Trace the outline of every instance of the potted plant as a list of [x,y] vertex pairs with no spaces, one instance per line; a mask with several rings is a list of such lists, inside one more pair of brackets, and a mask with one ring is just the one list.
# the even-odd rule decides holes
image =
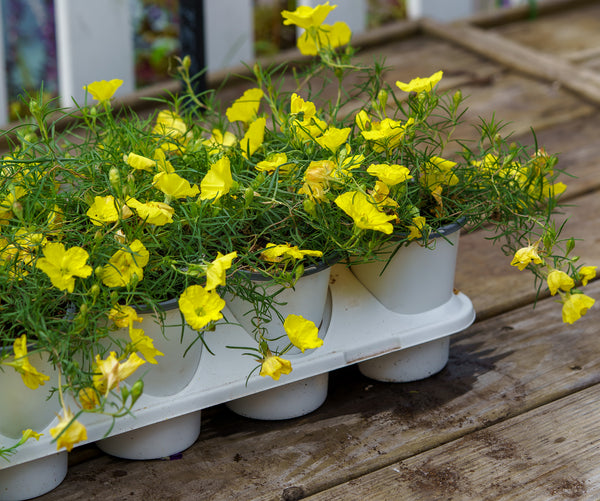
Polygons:
[[[211,330],[219,322],[246,324],[248,345],[230,347],[254,358],[261,375],[278,379],[292,371],[292,347],[304,352],[321,346],[325,332],[318,332],[331,262],[342,261],[387,308],[404,308],[402,296],[387,304],[389,292],[378,293],[376,282],[397,268],[394,260],[413,249],[420,259],[429,259],[443,249],[450,250],[450,278],[444,279],[443,294],[424,313],[452,294],[453,267],[460,230],[487,229],[518,268],[532,271],[539,287],[559,296],[565,322],[573,323],[595,303],[579,287],[595,277],[595,267],[582,265],[572,254],[574,242],[552,223],[564,190],[554,156],[511,143],[499,123],[481,123],[478,138],[471,142],[452,136],[464,113],[462,94],[439,94],[436,86],[443,73],[391,86],[384,81],[384,66],[362,67],[353,63],[349,29],[343,23],[323,24],[332,7],[328,4],[283,12],[285,22],[305,29],[297,44],[302,53],[316,58],[292,78],[286,68],[253,66],[254,85],[229,106],[221,106],[211,93],[195,94],[188,57],[177,66],[185,91],[161,102],[159,111],[147,117],[110,106],[118,80],[95,82],[86,87],[93,100],[53,120],[37,98],[29,106],[37,123],[9,131],[11,150],[2,160],[0,203],[0,351],[0,387],[5,373],[17,370],[27,387],[49,387],[61,416],[49,432],[67,450],[86,438],[85,415],[104,413],[117,418],[128,413],[143,391],[152,392],[150,366],[171,368],[203,346],[203,356],[210,356]],[[293,303],[304,279],[309,280],[309,295],[321,298],[313,316]],[[176,364],[168,360],[162,341],[169,326],[175,326]],[[412,292],[437,280],[439,271],[432,277],[394,287]],[[51,375],[29,356],[35,351],[56,371],[56,383],[46,382]],[[35,433],[25,434],[0,450],[7,455]],[[319,406],[326,393],[326,379],[319,377],[320,396],[312,405]],[[261,410],[280,401],[281,392],[259,404]],[[186,377],[175,376],[179,386],[194,374],[192,368]],[[316,276],[323,293],[313,293]],[[68,126],[59,134],[56,127],[68,120]],[[141,377],[133,385],[122,380]]]
[[[560,196],[566,187],[558,178],[557,158],[543,150],[513,144],[502,123],[480,122],[475,139],[467,140],[453,135],[463,120],[464,109],[462,93],[444,94],[436,91],[443,72],[390,86],[384,79],[385,68],[379,64],[364,68],[353,63],[349,29],[344,23],[324,24],[327,15],[334,7],[328,3],[312,8],[304,6],[283,13],[284,22],[305,29],[297,41],[300,52],[316,60],[293,79],[285,68],[252,67],[254,85],[223,113],[219,107],[188,95],[202,119],[194,123],[199,137],[209,137],[217,159],[227,158],[229,169],[210,203],[215,213],[233,215],[230,210],[237,205],[234,231],[225,230],[218,240],[239,257],[234,266],[268,274],[276,281],[289,279],[288,266],[270,266],[269,245],[280,250],[282,244],[299,249],[346,256],[356,276],[389,309],[408,314],[424,312],[446,302],[453,293],[454,266],[460,230],[486,230],[518,268],[531,270],[538,286],[561,298],[564,322],[573,323],[595,303],[579,288],[595,276],[596,267],[583,265],[573,254],[574,240],[563,236],[552,219],[561,206]],[[262,373],[275,376],[292,371],[290,362],[271,349],[256,322],[257,360],[262,362]],[[187,88],[192,88],[185,62],[179,67]],[[448,339],[439,342],[447,361]],[[291,286],[301,274],[302,266],[292,274]],[[265,294],[256,303],[258,312],[265,304]],[[250,210],[240,217],[242,206]]]

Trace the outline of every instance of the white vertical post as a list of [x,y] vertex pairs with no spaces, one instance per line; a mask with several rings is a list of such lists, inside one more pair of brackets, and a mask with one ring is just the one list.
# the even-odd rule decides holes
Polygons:
[[117,90],[116,95],[124,95],[132,92],[135,87],[133,30],[131,19],[129,0],[55,0],[55,12],[59,82],[59,92],[62,106],[73,106],[72,98],[82,105],[85,94],[83,86],[98,80],[123,79],[123,85]]
[[477,12],[478,8],[478,0],[407,0],[406,4],[407,18],[412,19],[427,17],[443,22],[447,22],[471,16]]
[[[367,28],[367,24],[368,4],[367,0],[332,0],[329,5],[336,5],[336,8],[329,13],[324,24],[332,25],[336,22],[341,21],[346,23],[349,27],[354,35],[365,32]],[[307,6],[313,8],[320,4],[324,3],[323,0],[297,0],[297,6]],[[300,33],[304,31],[300,29]]]
[[0,0],[0,125],[6,124],[8,121],[8,110],[7,73],[6,68],[4,38],[3,16],[2,9],[2,3]]
[[249,63],[254,60],[254,35],[253,4],[252,0],[204,0],[204,18],[206,65],[209,72],[237,65],[241,62]]

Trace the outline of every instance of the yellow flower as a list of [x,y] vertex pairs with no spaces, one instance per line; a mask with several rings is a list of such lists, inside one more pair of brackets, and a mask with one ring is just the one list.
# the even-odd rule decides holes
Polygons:
[[240,148],[242,149],[243,155],[247,158],[253,155],[262,144],[264,140],[264,132],[266,124],[266,117],[260,117],[250,124],[244,136],[240,142]]
[[92,387],[85,387],[80,390],[78,394],[78,399],[81,406],[84,410],[92,410],[96,408],[100,405],[99,397],[97,391]]
[[265,250],[261,253],[260,257],[266,261],[276,263],[289,259],[298,260],[302,260],[305,256],[320,257],[323,255],[322,251],[312,250],[301,250],[296,246],[292,246],[288,244],[278,244],[268,243],[265,248]]
[[397,207],[398,203],[394,200],[389,197],[389,188],[386,184],[381,181],[376,181],[375,188],[368,193],[373,197],[373,199],[379,206],[383,208],[388,207]]
[[123,84],[123,80],[119,79],[113,79],[109,81],[104,80],[98,81],[93,82],[82,88],[90,93],[93,98],[101,103],[107,102],[111,99],[118,88]]
[[123,381],[133,374],[145,361],[135,353],[132,353],[127,360],[121,363],[117,358],[115,352],[111,351],[108,357],[104,360],[100,359],[100,355],[96,355],[95,360],[95,373],[93,376],[93,384],[96,389],[103,394],[107,394],[111,390],[118,387],[120,382]]
[[293,132],[300,141],[305,141],[312,140],[322,134],[327,128],[327,123],[316,116],[314,116],[307,119],[306,118],[302,121],[298,120],[293,120]]
[[451,186],[456,185],[459,181],[458,177],[454,174],[453,169],[457,166],[456,162],[448,160],[435,156],[431,156],[425,166],[425,168],[422,174],[421,181],[430,191],[434,191],[439,186]]
[[593,298],[583,294],[569,294],[563,302],[562,315],[562,319],[564,323],[572,324],[587,313],[588,309],[594,305],[595,301]]
[[157,116],[156,123],[153,129],[153,133],[173,139],[177,141],[185,137],[187,131],[187,127],[185,123],[177,113],[169,110],[161,110]]
[[286,154],[283,152],[281,153],[273,153],[268,155],[266,159],[256,164],[255,168],[260,171],[265,172],[273,172],[277,169],[279,169],[279,172],[284,174],[289,172],[294,165],[290,163],[287,163],[288,159]]
[[208,291],[214,290],[217,286],[226,284],[226,271],[231,267],[233,259],[237,258],[237,252],[234,252],[223,255],[218,251],[217,258],[207,267],[206,276],[207,280],[205,289]]
[[316,113],[316,108],[314,103],[310,101],[306,101],[295,93],[293,93],[291,97],[290,104],[290,113],[294,115],[302,114],[302,120],[306,121],[313,117]]
[[119,250],[111,257],[108,264],[103,267],[100,275],[103,283],[109,287],[116,287],[127,286],[135,277],[138,281],[143,279],[143,268],[148,262],[149,258],[149,254],[146,248],[140,241],[136,239],[131,244],[127,250]]
[[221,197],[229,192],[233,183],[230,167],[230,161],[228,157],[221,157],[216,163],[212,164],[209,170],[202,180],[200,187],[200,200],[212,200],[213,203]]
[[79,421],[75,420],[73,414],[69,408],[65,408],[62,416],[58,415],[59,421],[57,426],[49,430],[53,438],[57,439],[57,450],[60,450],[63,446],[69,452],[71,451],[74,445],[87,439],[87,430]]
[[367,172],[370,174],[375,176],[389,187],[393,186],[412,178],[410,174],[410,170],[406,167],[398,165],[378,164],[373,164],[368,167]]
[[145,334],[144,330],[140,328],[134,328],[132,322],[129,323],[129,335],[135,350],[141,353],[146,361],[152,364],[157,364],[155,357],[158,356],[163,356],[164,354],[154,347],[153,339]]
[[109,314],[109,319],[113,321],[116,326],[120,328],[126,328],[134,321],[138,322],[142,322],[143,318],[138,316],[138,314],[136,310],[130,306],[116,304],[110,311]]
[[73,247],[67,250],[62,243],[48,243],[43,249],[44,257],[37,259],[36,267],[42,270],[50,279],[53,285],[60,290],[66,290],[73,293],[75,282],[75,277],[86,278],[92,274],[92,267],[86,264],[89,255],[85,250],[79,247]]
[[161,191],[170,198],[176,199],[196,196],[200,191],[197,185],[192,185],[186,180],[177,174],[173,173],[160,172],[153,177],[153,186]]
[[333,25],[322,24],[317,30],[304,31],[297,41],[297,46],[302,55],[316,56],[320,49],[327,48],[336,48],[348,44],[350,41],[352,33],[348,25],[343,22],[337,22]]
[[558,270],[552,270],[547,277],[547,281],[548,285],[551,295],[555,295],[559,289],[566,292],[570,291],[575,285],[574,281],[569,275],[562,271]]
[[136,170],[144,170],[149,172],[153,172],[156,166],[156,161],[132,152],[123,156],[125,163]]
[[187,323],[195,330],[200,331],[211,322],[220,320],[223,316],[221,312],[225,305],[225,301],[214,291],[209,291],[198,285],[193,285],[186,288],[179,298],[179,307]]
[[580,278],[583,286],[586,286],[589,280],[591,280],[596,277],[596,272],[597,266],[583,266],[578,272]]
[[313,322],[302,317],[303,316],[290,314],[286,318],[284,322],[284,328],[291,343],[303,352],[307,349],[313,349],[322,346],[323,340],[318,337],[319,330]]
[[333,153],[337,152],[341,145],[345,143],[350,133],[351,129],[347,128],[340,129],[333,127],[329,127],[322,135],[315,139],[318,144],[323,148],[327,149]]
[[302,28],[307,29],[314,26],[318,26],[322,24],[327,16],[336,6],[330,6],[328,0],[326,3],[312,8],[308,6],[299,6],[295,11],[289,11],[285,10],[280,13],[284,19],[283,24],[286,25],[296,25]]
[[212,129],[212,136],[208,140],[204,141],[205,145],[213,147],[228,147],[233,146],[237,141],[237,139],[233,133],[226,131],[224,135],[221,131],[217,129]]
[[350,191],[338,196],[335,200],[336,205],[354,220],[354,224],[361,229],[369,229],[389,234],[393,233],[393,226],[390,221],[396,218],[392,215],[387,215],[383,212],[379,210],[376,203],[368,198],[365,194],[355,191]]
[[421,216],[417,216],[412,218],[413,225],[408,226],[409,231],[408,240],[412,240],[420,238],[423,236],[422,232],[425,227],[426,221],[425,217]]
[[163,202],[151,201],[144,203],[139,202],[139,201],[132,197],[127,199],[127,205],[135,210],[139,217],[148,223],[158,226],[162,226],[173,222],[172,217],[175,211],[171,206]]
[[11,366],[20,374],[25,385],[29,388],[33,390],[37,389],[40,385],[44,385],[50,378],[48,376],[37,371],[29,361],[28,357],[27,342],[26,335],[24,334],[16,339],[13,344],[14,357],[12,362],[2,362],[3,364]]
[[39,437],[43,436],[43,434],[41,433],[36,432],[29,428],[27,429],[22,431],[22,436],[18,443],[22,444],[24,443],[31,438],[33,438],[37,441],[39,441]]
[[245,91],[242,96],[235,101],[226,111],[226,116],[230,122],[241,121],[247,124],[254,120],[258,112],[260,101],[265,93],[259,88],[253,88]]
[[443,75],[443,71],[438,71],[429,77],[425,78],[416,78],[411,80],[408,84],[398,81],[396,83],[397,87],[401,90],[405,92],[414,92],[418,93],[423,92],[430,92],[433,88],[441,79]]
[[355,122],[358,128],[362,131],[370,131],[372,124],[372,122],[365,110],[361,110],[355,117]]
[[101,226],[106,223],[112,223],[118,221],[120,217],[125,219],[131,215],[131,213],[128,208],[124,207],[119,210],[116,201],[112,195],[110,195],[103,197],[97,196],[94,198],[94,202],[90,207],[86,213],[94,225]]
[[544,262],[539,256],[537,252],[537,244],[533,246],[530,245],[521,249],[517,250],[511,262],[511,266],[516,266],[519,270],[523,270],[532,262],[536,264],[540,264]]
[[14,186],[16,187],[11,187],[11,191],[5,195],[3,199],[0,202],[0,224],[8,224],[8,220],[14,216],[12,210],[14,203],[28,193],[28,190],[27,190],[21,186]]
[[[370,129],[362,130],[361,134],[366,140],[371,142],[374,150],[378,152],[382,152],[387,151],[398,146],[402,140],[408,127],[414,123],[412,116],[404,125],[399,121],[387,118],[379,122],[370,122]],[[361,120],[365,117],[362,115]]]
[[282,374],[287,374],[291,373],[292,369],[291,362],[280,357],[271,355],[265,358],[262,362],[260,374],[262,377],[271,376],[274,380],[278,380]]
[[166,155],[164,150],[160,148],[157,148],[154,153],[154,158],[158,172],[171,173],[175,172],[174,168],[171,163],[171,162],[166,159]]

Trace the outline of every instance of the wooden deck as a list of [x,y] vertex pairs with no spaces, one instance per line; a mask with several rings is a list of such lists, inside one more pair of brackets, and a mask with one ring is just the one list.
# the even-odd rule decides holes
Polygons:
[[[354,366],[331,372],[328,400],[311,415],[287,421],[265,422],[241,418],[220,405],[203,411],[201,438],[177,459],[138,462],[122,460],[101,454],[92,444],[72,451],[68,476],[56,490],[38,499],[67,501],[84,499],[209,500],[395,500],[600,499],[600,303],[572,327],[561,323],[560,308],[552,298],[542,298],[531,312],[535,294],[530,281],[478,233],[461,238],[456,286],[471,298],[479,315],[475,325],[453,337],[450,362],[440,374],[423,381],[404,384],[379,383],[363,377]],[[448,88],[460,87],[468,98],[470,118],[492,115],[510,122],[520,140],[531,142],[530,124],[547,150],[559,153],[562,167],[577,178],[565,180],[572,205],[567,212],[569,234],[586,239],[575,250],[589,265],[600,264],[600,2],[551,2],[536,20],[523,19],[520,10],[501,19],[478,18],[469,24],[442,26],[430,22],[398,26],[385,31],[385,44],[366,48],[361,57],[387,56],[390,82],[428,75],[441,68]],[[600,280],[588,285],[588,293],[600,301]]]

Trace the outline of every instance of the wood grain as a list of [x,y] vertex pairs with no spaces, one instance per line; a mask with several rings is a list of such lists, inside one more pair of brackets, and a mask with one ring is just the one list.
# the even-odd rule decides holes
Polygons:
[[600,411],[600,384],[589,388],[434,449],[407,459],[365,476],[307,498],[311,501],[358,500],[418,500],[429,501],[455,499],[497,500],[502,499],[600,499],[600,423],[597,418]]

